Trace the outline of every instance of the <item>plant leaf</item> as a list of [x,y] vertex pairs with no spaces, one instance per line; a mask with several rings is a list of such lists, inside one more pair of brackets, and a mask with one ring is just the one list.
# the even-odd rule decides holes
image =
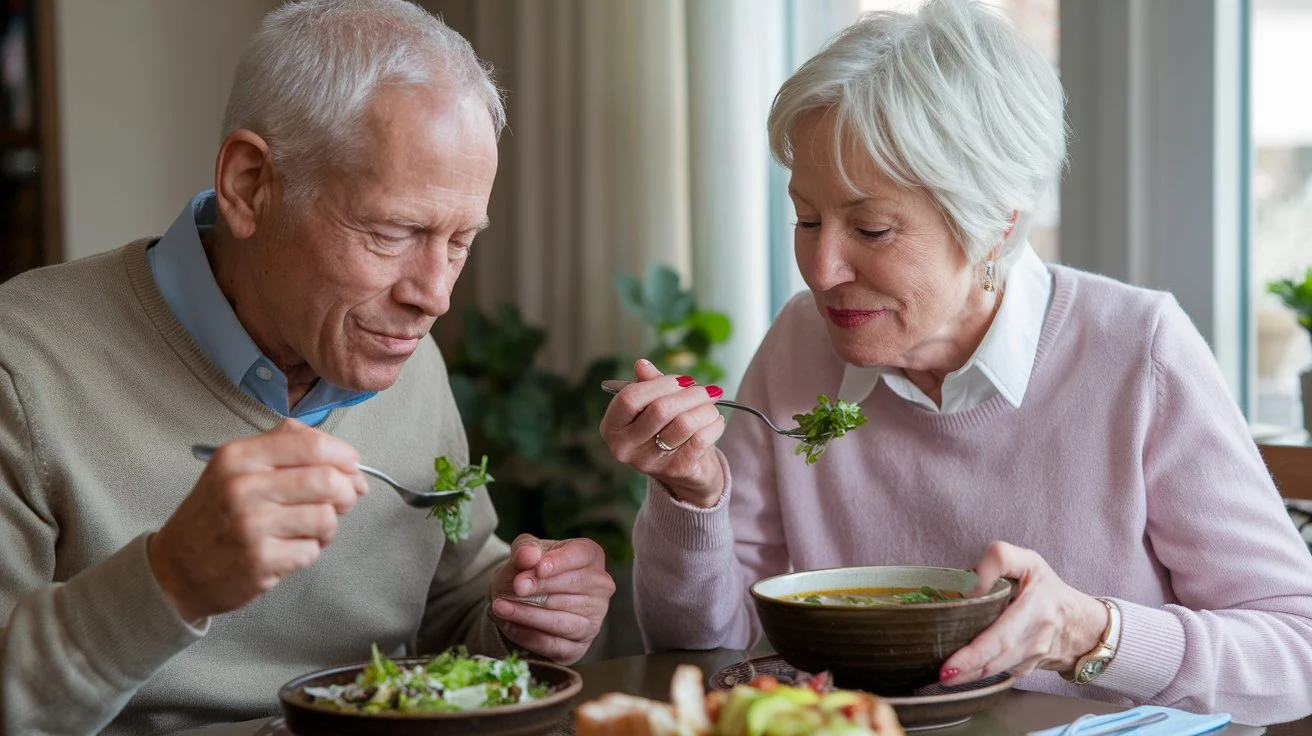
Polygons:
[[636,278],[629,274],[621,272],[614,275],[614,285],[622,303],[636,316],[640,318],[645,317],[645,305],[643,287]]
[[732,332],[732,324],[730,318],[724,313],[706,310],[696,310],[688,316],[687,323],[690,328],[702,332],[711,345],[719,344],[728,340]]
[[661,264],[653,264],[648,270],[644,286],[644,318],[647,323],[660,328],[682,322],[692,310],[694,305],[690,294],[682,290],[678,273],[671,268]]

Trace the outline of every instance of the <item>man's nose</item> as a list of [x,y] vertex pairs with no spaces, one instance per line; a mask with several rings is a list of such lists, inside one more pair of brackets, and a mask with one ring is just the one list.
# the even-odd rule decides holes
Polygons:
[[453,263],[445,254],[445,248],[434,248],[435,253],[427,257],[416,259],[409,271],[398,285],[396,292],[398,301],[417,308],[427,316],[435,318],[443,315],[449,310],[451,293],[460,270],[458,263]]

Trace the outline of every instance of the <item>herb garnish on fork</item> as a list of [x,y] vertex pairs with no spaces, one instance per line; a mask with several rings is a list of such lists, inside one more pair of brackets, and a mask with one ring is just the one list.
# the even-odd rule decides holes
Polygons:
[[822,394],[817,397],[817,406],[808,414],[797,414],[793,417],[799,424],[799,428],[805,433],[794,453],[800,455],[805,454],[807,464],[814,464],[824,452],[829,441],[842,436],[847,432],[865,424],[867,420],[858,405],[839,399],[831,402],[826,395]]
[[487,470],[488,457],[484,454],[480,465],[473,465],[458,467],[445,456],[436,457],[435,464],[437,477],[434,483],[434,491],[463,491],[458,501],[433,507],[429,514],[440,518],[446,538],[453,543],[460,541],[468,537],[471,529],[469,511],[473,498],[472,490],[486,485],[494,480]]

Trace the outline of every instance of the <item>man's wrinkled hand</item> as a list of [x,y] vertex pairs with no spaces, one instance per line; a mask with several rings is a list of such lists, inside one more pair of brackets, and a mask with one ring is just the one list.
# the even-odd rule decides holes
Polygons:
[[589,539],[541,540],[523,533],[512,542],[510,558],[497,573],[490,590],[492,616],[506,639],[530,652],[563,664],[571,664],[582,658],[599,632],[615,588],[614,582],[605,569],[605,554],[598,544]]
[[187,498],[148,543],[149,564],[163,592],[184,620],[194,621],[240,608],[272,587],[291,572],[311,566],[337,533],[338,515],[346,513],[369,487],[357,468],[358,452],[345,442],[289,419],[270,432],[228,443],[217,450]]

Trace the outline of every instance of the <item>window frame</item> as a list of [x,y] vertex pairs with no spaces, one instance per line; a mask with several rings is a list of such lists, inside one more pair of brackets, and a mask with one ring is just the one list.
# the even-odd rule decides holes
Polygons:
[[1248,302],[1248,130],[1246,96],[1248,3],[1244,0],[1060,0],[1060,51],[1062,80],[1068,91],[1068,118],[1071,128],[1070,167],[1061,189],[1060,261],[1138,285],[1172,292],[1212,348],[1231,391],[1245,414],[1252,403],[1253,350],[1248,349],[1253,317]]

